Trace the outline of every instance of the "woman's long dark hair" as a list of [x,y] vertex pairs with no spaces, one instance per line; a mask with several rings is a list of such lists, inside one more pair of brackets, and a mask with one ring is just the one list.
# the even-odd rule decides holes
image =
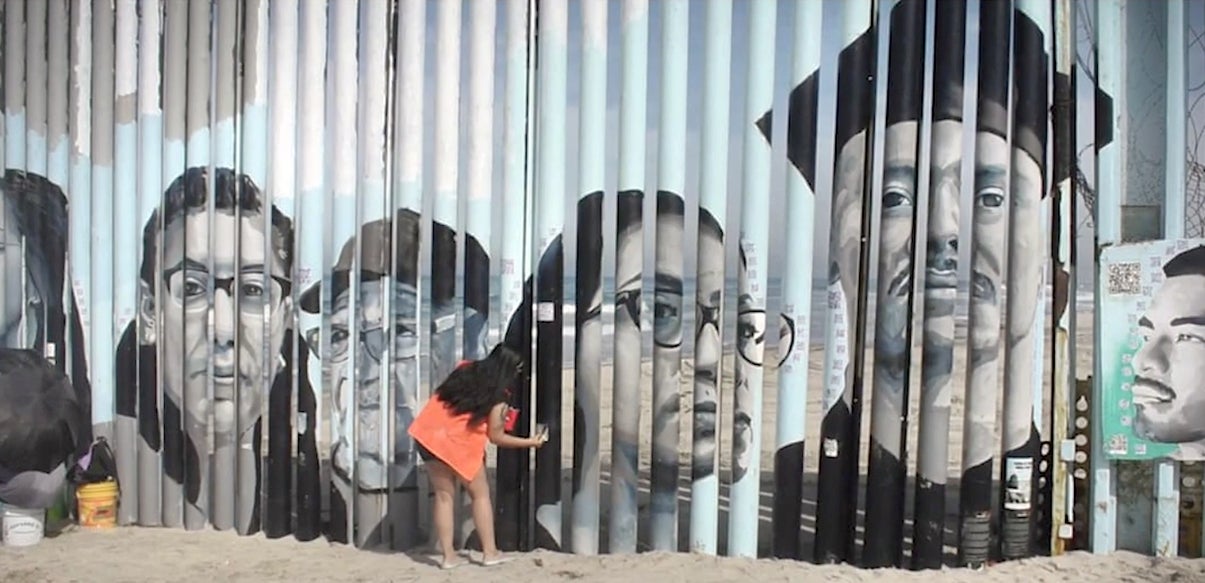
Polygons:
[[514,380],[522,373],[522,359],[517,353],[499,343],[485,359],[471,362],[456,368],[436,390],[438,397],[457,414],[470,414],[470,424],[478,424],[487,420],[490,413],[494,406],[507,400],[507,391]]

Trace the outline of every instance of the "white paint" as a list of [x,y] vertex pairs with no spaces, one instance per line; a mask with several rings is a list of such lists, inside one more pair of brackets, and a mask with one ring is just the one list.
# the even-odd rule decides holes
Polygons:
[[[436,193],[455,195],[457,189],[460,119],[459,113],[460,97],[461,0],[446,0],[439,4],[437,29],[436,92],[434,119],[435,128],[434,167],[434,187]],[[436,220],[444,219],[439,214],[437,201]]]
[[537,318],[539,322],[553,322],[555,318],[555,303],[551,302],[539,302],[537,310]]
[[[138,35],[138,19],[135,0],[117,0],[116,9],[116,49],[115,88],[116,96],[120,98],[135,94],[138,88],[137,67],[133,64],[136,59],[136,43],[131,39],[136,39]],[[144,12],[157,12],[157,10],[147,10]]]
[[91,102],[92,52],[91,33],[92,13],[91,2],[84,0],[74,0],[71,10],[79,16],[74,20],[78,25],[73,32],[75,49],[70,55],[74,82],[71,91],[71,103],[75,104],[75,114],[71,124],[73,150],[81,157],[91,157]]
[[[138,60],[138,91],[142,98],[138,99],[137,107],[139,115],[159,115],[162,110],[159,95],[161,80],[160,59],[144,58]],[[140,33],[139,44],[142,51],[158,54],[160,50],[160,39],[162,24],[162,12],[158,9],[148,9],[144,9],[139,17],[140,27]]]
[[828,378],[824,379],[822,398],[822,407],[826,412],[839,400],[844,392],[846,383],[846,372],[850,359],[848,348],[848,309],[844,289],[839,282],[832,282],[828,288],[829,312],[831,316],[828,335],[832,344],[832,364]]
[[325,91],[321,65],[326,59],[326,11],[308,5],[301,15],[300,38],[305,41],[297,43],[300,47],[297,90],[298,96],[298,134],[306,137],[306,141],[297,143],[297,162],[298,168],[296,188],[299,193],[315,192],[323,188],[324,174],[323,147],[311,142],[324,133]]
[[426,6],[425,0],[400,0],[401,19],[399,73],[399,97],[397,101],[400,120],[400,161],[398,169],[402,183],[419,183],[422,175],[422,153],[424,86],[424,69]]
[[580,7],[582,19],[583,42],[586,50],[605,50],[607,42],[607,0],[580,0]]
[[649,7],[648,0],[624,0],[623,7],[621,11],[621,22],[623,27],[626,28],[634,22],[644,19],[648,17]]
[[[356,57],[357,41],[356,34],[357,18],[355,2],[338,2],[332,4],[330,30],[332,42],[331,58],[327,66],[328,75],[332,80],[334,102],[328,113],[332,136],[331,169],[333,194],[339,199],[355,199],[356,159],[356,115],[357,61]],[[346,226],[337,222],[336,227]]]
[[[471,78],[470,83],[469,139],[466,184],[467,197],[469,201],[488,201],[492,193],[493,165],[494,75],[496,6],[494,2],[473,2],[472,7],[470,65]],[[469,232],[479,236],[477,230],[470,228]],[[489,240],[480,242],[488,246]]]

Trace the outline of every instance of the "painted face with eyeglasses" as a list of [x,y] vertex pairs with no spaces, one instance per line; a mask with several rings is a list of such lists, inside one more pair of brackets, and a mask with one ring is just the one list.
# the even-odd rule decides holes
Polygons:
[[[413,419],[416,410],[418,367],[418,338],[415,320],[417,296],[415,286],[403,283],[394,283],[391,310],[395,315],[392,330],[388,330],[385,306],[386,280],[369,280],[359,284],[359,322],[353,338],[351,329],[350,288],[335,297],[330,317],[331,339],[328,353],[323,354],[323,361],[329,363],[335,384],[333,400],[334,466],[344,477],[351,476],[353,458],[358,460],[358,480],[361,487],[372,490],[387,489],[389,465],[381,449],[382,431],[389,429],[381,426],[382,378],[392,373],[395,408],[393,420],[397,429],[395,440],[395,471],[406,473],[412,448],[405,429]],[[319,341],[319,328],[308,330],[307,338],[311,346],[326,349]],[[348,391],[353,391],[356,404],[354,424],[346,399]],[[350,358],[353,346],[358,346],[355,356],[358,375],[353,375]],[[351,449],[351,430],[357,428],[357,453]],[[398,474],[394,483],[398,483],[405,476]]]
[[[264,217],[257,213],[245,213],[237,219],[232,212],[218,211],[213,215],[214,245],[209,238],[209,213],[196,211],[165,226],[162,271],[165,296],[159,311],[163,322],[151,335],[163,347],[162,364],[165,396],[183,407],[189,433],[195,443],[204,443],[206,423],[211,415],[215,432],[221,434],[236,431],[245,436],[262,414],[266,387],[284,364],[280,351],[286,328],[286,315],[292,309],[287,267],[280,256],[265,257]],[[143,317],[156,318],[153,306],[143,305]],[[212,360],[213,397],[208,394],[209,364]],[[236,229],[241,229],[239,246],[234,245]],[[207,328],[211,320],[213,327],[212,339]]]

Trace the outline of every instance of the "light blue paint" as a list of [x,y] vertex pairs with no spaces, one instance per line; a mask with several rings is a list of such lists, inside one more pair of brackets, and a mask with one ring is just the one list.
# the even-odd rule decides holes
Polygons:
[[70,163],[69,138],[65,136],[61,136],[51,140],[52,144],[48,151],[46,175],[49,180],[67,192],[70,179]]
[[113,168],[94,164],[92,170],[90,226],[84,232],[90,234],[90,247],[83,252],[91,254],[91,299],[92,325],[90,370],[92,385],[92,402],[94,422],[107,424],[112,422],[115,414],[114,385],[114,297],[113,244]]
[[[492,266],[491,250],[494,188],[494,160],[496,153],[494,138],[496,50],[497,42],[497,4],[490,2],[471,2],[469,43],[471,80],[469,84],[470,97],[468,125],[469,139],[466,169],[466,246],[469,236],[474,237]],[[478,314],[466,304],[462,310],[464,358],[472,360],[484,358],[493,343],[491,336],[491,322],[499,317],[493,313]],[[492,283],[488,267],[481,284],[488,286]],[[491,298],[495,290],[489,290]]]
[[[536,226],[537,248],[536,265],[540,265],[550,246],[563,229],[566,194],[566,119],[568,48],[566,43],[568,24],[568,4],[557,0],[540,4],[538,44],[539,66],[537,70],[537,93],[536,182]],[[555,483],[558,487],[554,503],[542,503],[537,495],[536,522],[553,540],[558,550],[562,542],[561,511],[558,476]],[[533,408],[541,422],[561,422],[561,411],[542,411],[538,396]],[[542,478],[547,470],[541,467],[544,456],[537,455],[534,487],[537,491],[547,486]],[[552,343],[537,342],[537,348],[562,343],[562,328],[552,331]],[[553,471],[559,474],[560,458],[552,460]],[[545,282],[537,281],[536,290],[543,286]],[[550,379],[555,387],[560,381]],[[544,314],[543,306],[536,313]],[[563,276],[557,287],[563,286]],[[559,264],[564,264],[563,254]],[[537,361],[544,360],[537,354]],[[562,254],[565,247],[562,241]]]
[[507,4],[507,34],[505,68],[505,120],[503,158],[503,199],[501,251],[500,256],[501,268],[500,285],[502,317],[500,323],[504,334],[507,320],[521,306],[524,280],[531,268],[525,249],[529,239],[527,222],[528,204],[526,193],[527,175],[526,140],[528,128],[529,92],[528,49],[535,32],[527,30],[529,19],[529,6],[526,0],[513,0]]
[[[706,2],[705,7],[705,37],[701,136],[699,209],[711,214],[722,230],[726,228],[726,216],[730,130],[730,87],[732,51],[732,2]],[[694,552],[715,555],[717,550],[719,501],[718,461],[720,400],[717,385],[714,399],[716,408],[715,425],[715,447],[709,452],[697,442],[692,444],[694,456],[710,456],[710,472],[704,476],[692,479],[690,509],[690,549]],[[694,395],[696,406],[707,386],[696,379]],[[705,255],[698,252],[696,259],[702,268]],[[711,299],[700,296],[696,298],[696,306]],[[696,328],[696,347],[699,346],[701,329]],[[720,309],[719,321],[726,321]],[[718,367],[716,379],[723,378]],[[722,307],[725,301],[721,298],[717,305]],[[710,292],[699,288],[699,294]]]
[[[91,316],[91,239],[87,236],[81,235],[89,232],[91,228],[91,181],[92,169],[90,157],[73,151],[71,155],[69,188],[67,189],[70,233],[68,262],[72,288],[80,315],[86,360],[89,365],[87,373],[90,379],[94,376],[93,353],[90,341],[93,335],[90,324]],[[112,421],[112,412],[102,407],[92,406],[91,420],[94,427]],[[93,403],[97,401],[95,386],[93,392]],[[73,128],[73,134],[79,129]]]
[[114,294],[115,342],[119,339],[126,326],[135,316],[137,293],[138,242],[141,238],[140,225],[137,220],[138,200],[138,129],[136,123],[118,124],[115,128],[114,170],[112,220],[113,237],[111,250],[114,272]]
[[[570,551],[580,554],[593,555],[598,554],[599,542],[601,482],[600,423],[602,322],[601,318],[577,331],[574,370],[575,379],[574,394],[584,431],[582,445],[574,443],[575,453],[581,454],[572,461],[580,470],[580,484],[572,499]],[[607,0],[586,0],[581,3],[582,30],[579,152],[579,174],[578,195],[582,197],[605,190],[607,59]],[[601,249],[598,249],[597,276],[602,281]],[[578,271],[586,267],[578,263]]]
[[210,145],[210,131],[208,127],[193,130],[188,138],[185,149],[186,161],[188,167],[208,166],[211,160]]
[[568,5],[555,0],[541,4],[540,9],[538,47],[541,62],[538,71],[538,97],[536,150],[536,205],[538,249],[537,262],[562,229],[564,217],[566,150],[566,97],[568,54],[566,42],[568,14]]
[[16,169],[23,170],[27,168],[26,148],[25,139],[26,129],[25,124],[26,118],[23,108],[15,113],[5,110],[4,120],[5,130],[5,156],[4,165],[5,169]]
[[31,128],[27,133],[25,142],[26,154],[26,170],[30,172],[38,174],[42,176],[46,176],[48,155],[47,142],[46,136],[38,133]]
[[[773,103],[776,15],[775,0],[751,0],[749,7],[749,35],[750,39],[745,120],[744,161],[740,243],[747,261],[738,283],[740,297],[749,296],[748,309],[765,309],[768,260],[771,172],[770,147],[754,123]],[[730,498],[729,554],[733,556],[756,557],[758,544],[759,498],[764,368],[759,357],[764,357],[764,342],[753,346],[749,357],[760,362],[752,364],[739,357],[736,366],[736,413],[745,412],[749,417],[749,448],[746,473],[732,484]],[[742,382],[747,383],[750,399],[746,411],[739,396]],[[769,326],[762,311],[762,332],[766,331]],[[745,302],[737,301],[742,310]]]
[[[779,367],[775,446],[777,450],[793,443],[804,442],[806,434],[810,340],[813,286],[812,278],[815,218],[815,194],[801,174],[793,166],[787,165],[787,237],[784,246],[792,251],[787,253],[783,274],[782,316],[792,320],[794,343]],[[823,3],[810,0],[800,0],[795,3],[793,65],[790,86],[795,87],[820,68]],[[768,322],[767,332],[774,330]]]
[[[212,124],[212,162],[215,168],[235,168],[235,147],[236,141],[234,119],[227,118],[216,122]],[[262,179],[257,181],[257,185],[263,185]],[[239,172],[246,173],[244,169],[240,168]],[[226,91],[223,87],[218,91]],[[249,147],[254,144],[245,144]]]
[[[1114,465],[1104,456],[1098,453],[1104,451],[1102,402],[1092,403],[1092,451],[1099,454],[1089,456],[1092,477],[1091,492],[1091,551],[1098,554],[1112,553],[1116,548],[1117,532],[1117,478]],[[1123,165],[1120,156],[1121,143],[1125,138],[1120,132],[1124,108],[1115,106],[1113,123],[1114,135],[1111,142],[1099,150],[1097,163],[1098,181],[1096,220],[1098,247],[1119,242],[1121,232],[1120,219],[1121,190]],[[1117,96],[1122,94],[1124,51],[1121,0],[1099,0],[1098,5],[1098,35],[1096,44],[1098,52],[1098,87],[1107,94]],[[1094,354],[1102,354],[1101,333],[1103,323],[1098,308],[1094,313]],[[1103,372],[1100,359],[1094,359],[1093,397],[1101,395]],[[1097,271],[1097,298],[1103,294],[1105,281]]]
[[[1167,15],[1166,27],[1167,37],[1166,133],[1166,193],[1164,203],[1164,239],[1176,239],[1184,237],[1186,195],[1186,159],[1181,153],[1186,152],[1186,95],[1185,14],[1183,0],[1168,0],[1166,5]],[[1156,556],[1177,556],[1179,551],[1180,469],[1179,463],[1170,461],[1158,461],[1155,468],[1154,491],[1155,504],[1152,547]]]
[[[681,320],[654,317],[654,338],[662,338],[666,334],[678,333],[676,348],[654,345],[653,362],[652,479],[650,513],[650,541],[653,550],[676,551],[678,540],[678,461],[680,418],[678,407],[663,409],[663,403],[677,403],[681,397]],[[658,159],[658,190],[686,197],[686,116],[688,90],[689,3],[685,0],[669,0],[661,3],[661,71],[662,75]],[[655,273],[684,274],[683,256],[684,230],[675,234],[679,241],[662,241],[661,222],[656,220]],[[667,294],[667,298],[678,303],[670,307],[680,314],[683,308],[681,297]],[[657,305],[662,302],[655,297],[648,304]],[[685,216],[678,219],[685,225]]]
[[[637,544],[637,503],[639,432],[640,428],[641,356],[643,352],[639,321],[616,318],[613,398],[611,496],[609,531],[610,552],[616,554],[635,553]],[[644,192],[647,186],[645,173],[647,129],[648,43],[649,30],[648,3],[642,0],[628,0],[622,5],[619,164],[618,187],[620,191],[631,190]],[[628,272],[643,272],[643,243],[639,242],[626,248],[624,255],[616,254],[616,278],[626,278]],[[641,347],[634,352],[625,343],[640,342]],[[641,236],[644,228],[636,227]]]
[[[161,190],[166,189],[168,185],[185,171],[187,156],[184,141],[165,137],[163,141],[162,155],[162,170],[160,177]],[[154,204],[158,208],[160,200],[156,200]],[[159,192],[157,196],[161,197],[163,192]],[[152,168],[146,171],[153,172]]]
[[[242,143],[241,152],[241,172],[247,175],[262,189],[267,182],[268,172],[268,113],[265,105],[251,105],[243,108],[242,115],[241,139]],[[292,193],[281,193],[265,192],[265,204],[278,204],[281,199],[292,199]],[[291,207],[280,206],[282,209]]]

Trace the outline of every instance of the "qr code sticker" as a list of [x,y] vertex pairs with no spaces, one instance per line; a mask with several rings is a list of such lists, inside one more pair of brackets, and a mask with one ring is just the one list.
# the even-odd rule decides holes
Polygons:
[[1107,290],[1109,294],[1118,295],[1137,295],[1142,291],[1141,270],[1141,264],[1137,262],[1127,262],[1109,265],[1107,276]]

